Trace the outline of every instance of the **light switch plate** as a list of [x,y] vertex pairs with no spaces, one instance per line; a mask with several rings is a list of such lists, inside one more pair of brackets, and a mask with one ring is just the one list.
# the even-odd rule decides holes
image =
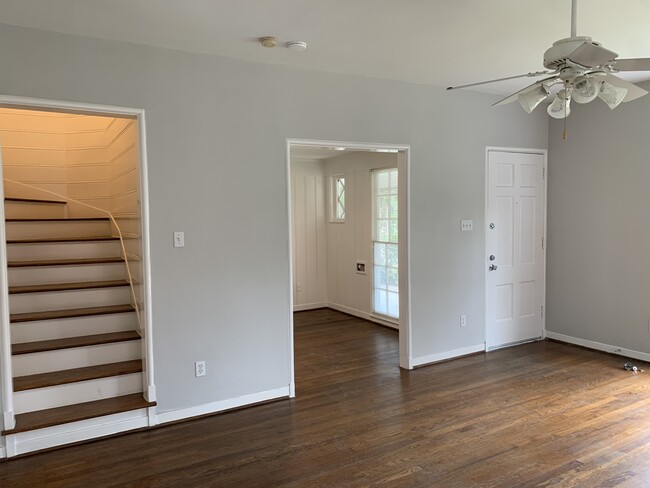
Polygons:
[[174,247],[177,248],[184,247],[184,232],[174,232]]
[[473,220],[461,220],[460,230],[463,232],[472,231],[473,229]]

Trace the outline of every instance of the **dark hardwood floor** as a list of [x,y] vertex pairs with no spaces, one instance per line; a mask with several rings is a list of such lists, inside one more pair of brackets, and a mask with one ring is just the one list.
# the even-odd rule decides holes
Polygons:
[[407,372],[398,368],[397,333],[330,310],[297,313],[295,330],[297,398],[25,457],[0,464],[0,487],[249,487],[505,487],[650,487],[650,372],[635,374],[621,369],[625,359],[548,341],[472,356]]

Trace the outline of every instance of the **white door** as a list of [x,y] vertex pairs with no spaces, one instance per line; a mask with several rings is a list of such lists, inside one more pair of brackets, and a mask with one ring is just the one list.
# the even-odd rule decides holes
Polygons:
[[486,273],[487,300],[486,305],[486,343],[487,350],[542,337],[543,332],[544,266],[545,259],[543,246],[545,206],[545,156],[540,153],[513,152],[488,150],[487,236]]

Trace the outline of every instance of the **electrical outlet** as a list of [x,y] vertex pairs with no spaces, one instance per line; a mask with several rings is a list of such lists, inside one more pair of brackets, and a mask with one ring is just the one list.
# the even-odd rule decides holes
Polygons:
[[184,232],[174,232],[174,247],[177,248],[184,247]]
[[466,316],[467,315],[461,315],[460,318],[460,327],[465,327],[467,325]]
[[206,365],[205,361],[196,361],[195,364],[195,376],[198,377],[205,376],[206,374]]

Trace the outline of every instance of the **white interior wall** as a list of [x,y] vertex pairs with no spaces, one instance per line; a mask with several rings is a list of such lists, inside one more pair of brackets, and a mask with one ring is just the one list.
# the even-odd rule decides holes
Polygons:
[[[650,360],[650,301],[647,296],[650,285],[650,220],[647,213],[650,208],[650,193],[647,186],[650,181],[650,140],[647,133],[650,95],[611,110],[599,100],[574,107],[568,120],[568,140],[562,138],[562,122],[549,121],[547,306],[546,328],[551,336],[614,352],[619,349],[625,355],[631,355]],[[640,84],[650,91],[650,82]]]
[[[372,313],[372,197],[371,170],[397,166],[397,153],[354,152],[325,160],[326,183],[328,202],[331,197],[329,189],[329,179],[334,175],[344,175],[346,184],[346,218],[344,222],[330,222],[328,217],[327,230],[327,250],[328,300],[334,308],[362,317],[369,318]],[[356,268],[357,259],[366,263],[366,274],[357,273]]]
[[322,160],[304,160],[291,158],[292,192],[292,223],[294,288],[293,293],[294,310],[303,310],[324,307],[328,305],[327,268],[327,220],[325,190],[325,168]]
[[[547,147],[548,116],[540,111],[528,116],[519,106],[490,107],[499,98],[468,91],[448,92],[441,88],[356,76],[292,69],[287,67],[0,25],[0,94],[141,108],[146,111],[151,235],[153,346],[159,416],[180,418],[287,394],[290,381],[290,306],[286,139],[293,138],[408,144],[411,148],[410,175],[411,219],[410,223],[412,354],[415,362],[446,355],[484,342],[484,222],[485,146]],[[172,232],[186,231],[185,249],[172,248]],[[195,360],[206,360],[208,375],[195,379],[193,369]],[[474,218],[474,232],[459,232],[459,219]],[[459,314],[477,318],[458,328]]]

